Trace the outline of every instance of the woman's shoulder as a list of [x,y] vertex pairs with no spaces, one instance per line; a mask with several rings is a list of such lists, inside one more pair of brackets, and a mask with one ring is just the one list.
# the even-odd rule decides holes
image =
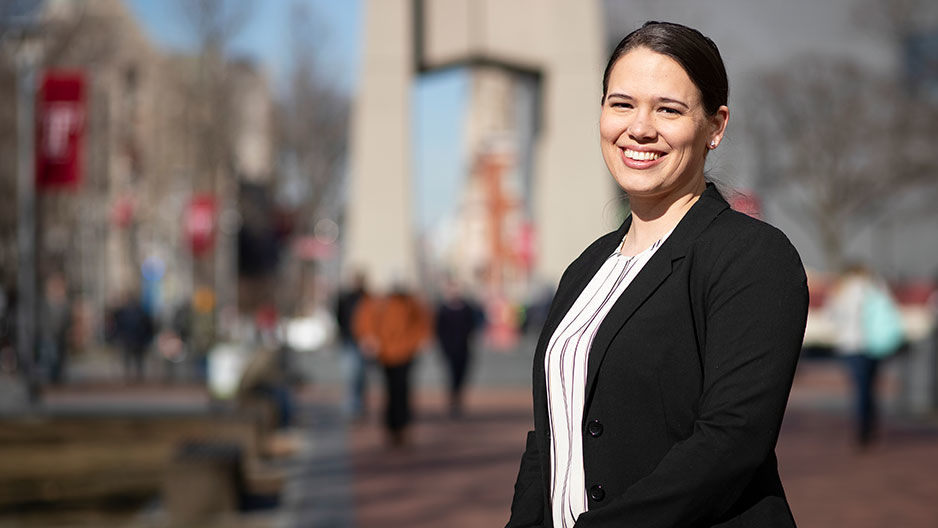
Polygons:
[[726,209],[702,232],[696,244],[698,250],[714,262],[722,262],[727,265],[748,263],[776,270],[781,266],[803,271],[803,265],[799,253],[785,233],[770,223],[731,209]]
[[765,221],[735,210],[728,208],[714,219],[711,225],[703,232],[701,239],[707,243],[716,244],[731,244],[738,243],[774,247],[794,250],[794,247],[785,233],[775,226]]

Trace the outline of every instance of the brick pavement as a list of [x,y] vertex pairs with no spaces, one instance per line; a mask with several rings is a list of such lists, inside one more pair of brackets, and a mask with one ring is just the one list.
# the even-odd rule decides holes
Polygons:
[[914,425],[887,421],[882,431],[880,442],[868,451],[860,452],[852,446],[851,424],[843,415],[803,408],[792,408],[786,418],[777,450],[782,478],[796,519],[801,528],[849,527],[854,528],[938,528],[938,431],[934,426]]
[[[277,525],[318,528],[475,527],[504,525],[525,432],[531,427],[530,398],[526,380],[529,361],[522,357],[491,356],[483,360],[467,404],[467,417],[461,421],[448,420],[439,377],[428,360],[416,399],[418,414],[410,448],[394,451],[386,447],[377,415],[363,424],[345,424],[338,418],[339,382],[334,357],[317,364],[314,388],[301,394],[302,403],[320,411],[305,424],[315,450],[301,464],[292,464],[298,477],[291,486]],[[879,445],[865,453],[852,448],[847,393],[843,372],[836,363],[802,362],[777,450],[783,480],[800,528],[848,527],[853,528],[938,528],[938,422],[900,419],[893,413],[886,418]],[[179,386],[167,391],[144,387],[117,398],[104,387],[80,387],[49,394],[45,403],[54,409],[71,411],[89,406],[101,411],[102,402],[122,403],[140,413],[153,406],[155,412],[205,406],[205,392]],[[896,409],[899,387],[893,371],[882,381],[887,409]],[[373,409],[380,407],[379,383],[374,379]]]
[[395,527],[421,528],[503,526],[507,519],[513,485],[526,431],[531,428],[530,396],[524,389],[487,389],[474,392],[467,401],[467,415],[458,421],[449,420],[444,411],[445,401],[439,392],[426,391],[419,396],[419,415],[407,447],[394,449],[387,446],[380,427],[371,423],[351,430],[356,527],[360,528]]
[[[472,392],[465,421],[451,421],[444,416],[445,403],[439,391],[424,389],[418,396],[418,418],[410,447],[399,451],[386,447],[377,419],[350,429],[355,524],[358,528],[433,527],[464,527],[501,526],[505,523],[524,434],[531,426],[529,392],[523,388],[484,388]],[[777,449],[782,476],[799,527],[822,528],[848,526],[852,528],[936,528],[938,519],[938,426],[886,418],[879,445],[861,454],[851,446],[851,425],[845,413],[847,393],[837,364],[807,364],[799,374]],[[886,393],[894,382],[886,380]]]

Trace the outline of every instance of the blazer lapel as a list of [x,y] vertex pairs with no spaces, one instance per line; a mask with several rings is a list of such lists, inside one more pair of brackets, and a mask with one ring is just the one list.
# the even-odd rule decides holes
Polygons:
[[612,307],[601,323],[591,346],[588,361],[586,387],[586,407],[590,403],[593,385],[600,366],[612,340],[619,330],[638,308],[658,287],[672,273],[672,256],[666,240],[640,271]]
[[[568,279],[559,286],[552,302],[547,318],[539,336],[534,355],[532,382],[535,430],[547,432],[549,428],[548,408],[546,398],[546,381],[544,367],[546,349],[551,337],[565,315],[585,287],[602,265],[605,260],[615,249],[621,241],[630,225],[631,216],[629,216],[607,243],[603,243],[588,255],[584,254],[582,258],[575,261],[568,273]],[[550,448],[548,434],[538,434],[537,439],[541,465],[542,468],[550,468]],[[549,469],[542,471],[542,477],[545,489],[549,489]]]
[[615,236],[609,239],[608,243],[602,245],[593,252],[596,254],[584,259],[578,270],[571,270],[569,283],[558,290],[553,301],[540,336],[537,349],[541,350],[545,349],[554,331],[577,298],[605,261],[608,256],[612,254],[621,242],[631,223],[631,215],[629,215],[616,232]]
[[614,337],[643,303],[667,278],[671,274],[674,262],[683,258],[692,243],[720,212],[729,206],[712,184],[708,182],[706,190],[681,220],[668,238],[645,265],[619,298],[601,323],[590,349],[588,359],[585,401],[585,407],[589,407],[593,393],[593,387],[601,364]]

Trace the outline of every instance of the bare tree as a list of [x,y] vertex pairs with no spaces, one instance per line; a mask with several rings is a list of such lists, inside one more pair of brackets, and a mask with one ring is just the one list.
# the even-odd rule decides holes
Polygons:
[[861,220],[873,222],[898,199],[933,183],[938,158],[926,143],[937,131],[938,108],[927,100],[915,98],[895,79],[873,73],[845,60],[809,57],[796,60],[787,68],[765,74],[758,88],[760,113],[753,122],[752,138],[758,154],[762,189],[786,192],[794,213],[813,224],[829,265],[835,267],[842,263],[845,243],[855,234]]
[[[325,30],[313,13],[300,4],[296,3],[292,6],[289,25],[291,68],[286,89],[278,104],[276,121],[279,156],[281,163],[279,173],[281,193],[290,199],[285,205],[293,210],[297,232],[303,235],[312,234],[317,221],[323,218],[337,219],[341,212],[338,206],[342,169],[346,156],[349,110],[349,98],[334,84],[322,67],[322,58],[317,52],[327,37]],[[284,303],[289,311],[296,311],[306,301],[307,289],[315,272],[312,265],[296,263],[298,286],[283,292]]]
[[301,4],[294,4],[291,11],[290,31],[292,66],[286,93],[278,106],[278,143],[285,159],[291,160],[287,169],[296,172],[291,176],[301,178],[304,184],[301,199],[297,205],[303,229],[311,229],[313,222],[321,216],[323,203],[334,195],[341,174],[340,167],[344,160],[347,146],[349,102],[347,96],[339,91],[321,70],[316,50],[325,37],[322,27],[310,12]]
[[764,72],[754,86],[752,102],[757,112],[751,124],[751,137],[760,166],[758,172],[762,189],[787,197],[782,202],[813,229],[831,270],[841,267],[846,244],[864,228],[881,221],[887,212],[892,218],[922,214],[929,200],[921,199],[938,193],[938,154],[931,144],[938,131],[938,101],[933,93],[917,88],[917,81],[902,70],[911,37],[935,30],[936,10],[917,0],[891,2],[863,1],[858,4],[857,19],[861,27],[880,32],[895,44],[899,72],[880,72],[843,57],[801,56],[772,71]]
[[218,307],[224,310],[237,308],[238,302],[238,280],[236,238],[230,225],[226,226],[226,219],[236,217],[238,189],[238,167],[235,150],[236,130],[235,70],[229,55],[231,43],[249,20],[251,4],[246,0],[178,0],[179,11],[198,44],[196,71],[191,73],[193,77],[185,80],[183,99],[193,106],[182,119],[187,120],[192,145],[197,146],[192,152],[192,177],[194,190],[212,193],[219,205],[219,229],[212,260],[200,259],[195,262],[194,273],[196,283],[205,286],[213,283]]
[[251,14],[249,1],[243,0],[179,0],[179,8],[198,42],[200,51],[222,54],[229,52],[228,47],[233,39],[243,29]]
[[203,189],[217,191],[225,178],[233,173],[235,165],[233,152],[234,144],[232,120],[233,92],[230,63],[228,55],[231,42],[244,27],[250,15],[250,4],[244,0],[179,0],[179,11],[196,41],[198,57],[197,70],[188,89],[187,99],[195,102],[193,115],[187,117],[192,120],[193,141],[200,146],[196,151],[196,184]]
[[853,19],[858,28],[865,31],[871,31],[883,34],[899,43],[910,35],[934,30],[938,25],[938,4],[930,0],[859,0],[854,7]]

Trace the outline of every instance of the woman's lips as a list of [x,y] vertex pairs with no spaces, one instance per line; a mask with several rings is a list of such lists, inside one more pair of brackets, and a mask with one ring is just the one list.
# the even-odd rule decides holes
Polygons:
[[666,154],[659,151],[646,151],[634,150],[627,148],[620,148],[621,157],[625,165],[631,168],[638,169],[646,169],[657,164]]

